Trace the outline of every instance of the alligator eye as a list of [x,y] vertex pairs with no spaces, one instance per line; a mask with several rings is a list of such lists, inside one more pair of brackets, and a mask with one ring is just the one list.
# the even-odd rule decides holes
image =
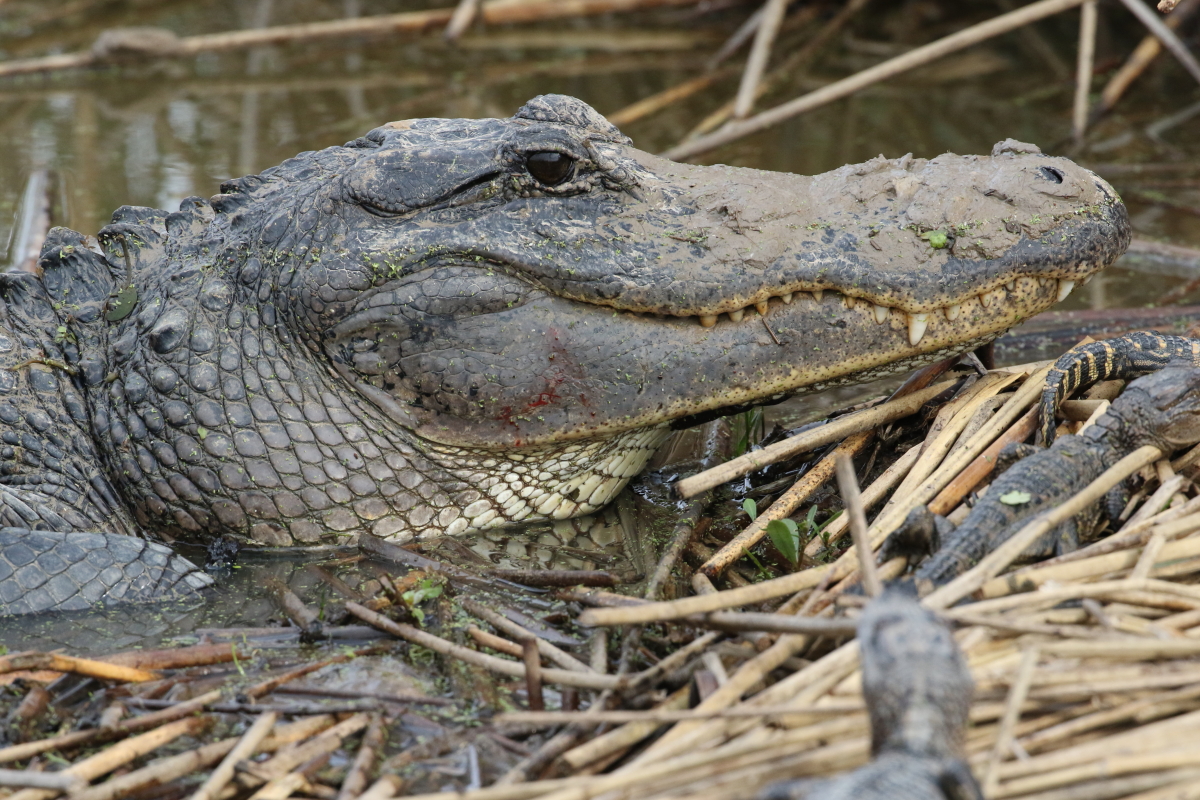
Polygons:
[[530,154],[526,159],[526,166],[529,173],[542,184],[548,186],[555,186],[570,178],[573,171],[574,159],[561,153],[552,151],[543,151]]
[[1039,170],[1043,177],[1057,184],[1062,184],[1064,177],[1064,173],[1057,169],[1050,167],[1041,167]]

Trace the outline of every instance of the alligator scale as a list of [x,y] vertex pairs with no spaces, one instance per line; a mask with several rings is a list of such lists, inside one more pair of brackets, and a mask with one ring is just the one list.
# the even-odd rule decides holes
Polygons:
[[1110,186],[1089,171],[1009,139],[989,156],[877,159],[813,177],[671,162],[639,151],[603,117],[575,98],[542,95],[507,120],[413,120],[388,124],[347,145],[303,154],[259,175],[229,181],[213,199],[189,198],[177,212],[123,206],[94,243],[67,229],[53,229],[40,259],[41,274],[0,275],[0,536],[0,613],[67,608],[205,583],[165,550],[138,544],[133,578],[97,544],[94,533],[200,540],[228,534],[264,546],[349,543],[365,531],[398,541],[585,514],[604,506],[639,469],[671,430],[747,405],[908,369],[979,345],[1053,304],[1124,251],[1130,234],[1125,209]]

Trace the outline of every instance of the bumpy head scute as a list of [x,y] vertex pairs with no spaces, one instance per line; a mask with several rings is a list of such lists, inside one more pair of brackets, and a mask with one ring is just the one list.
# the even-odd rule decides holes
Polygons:
[[537,96],[525,104],[513,118],[576,127],[586,132],[591,138],[618,144],[631,144],[632,140],[620,132],[618,128],[584,102],[569,96],[552,94]]

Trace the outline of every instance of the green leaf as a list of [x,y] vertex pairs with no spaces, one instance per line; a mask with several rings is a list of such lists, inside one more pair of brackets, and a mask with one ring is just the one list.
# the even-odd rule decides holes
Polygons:
[[202,426],[198,426],[197,431],[199,439],[202,441],[205,439],[208,434],[208,430]]
[[1009,505],[1021,505],[1027,503],[1031,500],[1031,496],[1028,492],[1018,491],[1014,490],[1000,496],[999,501],[1004,504]]
[[138,302],[138,293],[136,287],[131,284],[120,289],[111,303],[105,317],[107,321],[114,322],[122,320],[132,312]]
[[938,230],[926,232],[920,235],[920,238],[925,239],[935,249],[942,249],[946,247],[948,243],[948,236],[945,231]]
[[742,508],[752,521],[756,519],[757,515],[757,508],[756,501],[751,498],[746,498],[742,504]]
[[767,526],[766,532],[772,543],[787,560],[794,565],[799,560],[800,546],[800,538],[797,524],[792,519],[772,520]]

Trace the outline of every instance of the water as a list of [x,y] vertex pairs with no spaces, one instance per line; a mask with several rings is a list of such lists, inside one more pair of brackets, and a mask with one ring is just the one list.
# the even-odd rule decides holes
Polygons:
[[[341,144],[388,120],[430,116],[507,117],[536,93],[575,94],[606,114],[700,74],[706,59],[756,4],[711,3],[712,14],[687,8],[472,31],[459,47],[445,44],[436,32],[370,40],[338,40],[265,47],[117,68],[0,80],[0,265],[21,261],[22,231],[38,213],[84,233],[95,233],[123,203],[175,209],[184,196],[215,194],[222,181],[269,167],[301,151]],[[704,156],[704,161],[812,174],[882,155],[931,157],[945,151],[987,153],[994,142],[1011,136],[1090,164],[1148,162],[1177,165],[1147,177],[1109,176],[1127,199],[1137,235],[1200,249],[1200,88],[1168,58],[1159,61],[1078,149],[1068,139],[1077,15],[1074,11],[972,49]],[[292,0],[200,0],[46,3],[9,0],[0,12],[0,58],[15,58],[85,49],[105,28],[136,25],[162,26],[181,36],[431,7],[431,3]],[[268,571],[312,598],[321,590],[302,568],[309,558],[250,563],[208,605],[146,615],[108,611],[63,622],[5,623],[0,642],[20,648],[59,644],[85,651],[151,643],[204,626],[257,625],[275,612],[259,580]],[[956,3],[878,3],[761,109],[996,13],[998,6],[963,10]],[[600,546],[575,532],[542,528],[495,542],[513,563],[621,568],[634,548],[606,527]],[[1144,307],[1187,278],[1185,270],[1114,268],[1068,299],[1065,310]],[[625,128],[640,148],[656,152],[671,146],[737,90],[736,74],[708,89]],[[1142,35],[1122,8],[1101,6],[1098,89]],[[793,420],[883,389],[873,387],[791,402],[770,411],[771,419]],[[784,32],[780,48],[792,49],[816,28]],[[106,629],[108,637],[71,638],[69,630]]]

